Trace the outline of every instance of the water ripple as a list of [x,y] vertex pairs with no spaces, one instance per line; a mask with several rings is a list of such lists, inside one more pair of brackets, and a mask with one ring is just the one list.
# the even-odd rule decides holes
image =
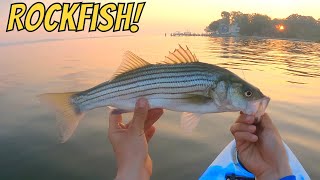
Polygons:
[[[284,72],[284,74],[295,76],[312,78],[316,78],[320,77],[320,44],[307,42],[280,40],[273,40],[254,38],[210,38],[208,46],[205,51],[200,49],[196,49],[203,52],[201,53],[206,54],[205,57],[216,57],[220,58],[222,62],[218,62],[217,64],[230,69],[250,70],[250,68],[245,68],[247,65],[261,67],[272,65],[278,65],[273,67],[274,70],[280,70]],[[287,82],[296,84],[297,82],[293,81],[287,81]],[[303,84],[304,83],[298,82],[299,84]]]

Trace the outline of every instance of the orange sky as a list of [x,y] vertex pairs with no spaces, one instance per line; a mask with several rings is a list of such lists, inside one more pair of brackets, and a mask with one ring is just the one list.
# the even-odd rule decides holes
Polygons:
[[[247,13],[253,13],[255,12],[269,15],[274,18],[275,17],[285,18],[291,14],[295,13],[312,16],[316,18],[320,18],[320,14],[319,10],[320,4],[320,0],[237,0],[203,0],[199,1],[193,0],[146,0],[146,6],[142,15],[140,26],[140,34],[162,34],[166,32],[183,31],[202,32],[205,27],[213,20],[220,18],[220,14],[222,10],[231,11],[241,11]],[[40,31],[33,33],[24,33],[18,32],[4,33],[8,17],[9,4],[18,0],[8,0],[0,2],[0,42],[5,41],[5,40],[30,38],[47,36],[54,37],[58,34],[56,33],[44,33]],[[78,2],[75,0],[46,0],[46,5],[55,2]],[[97,0],[94,2],[100,2],[104,3],[113,2],[119,2],[119,0],[115,1],[108,0]],[[25,0],[24,2],[30,5],[39,0]],[[70,34],[74,35],[74,33],[65,33],[63,35]],[[125,0],[120,2],[126,2]]]
[[156,32],[160,25],[161,30],[172,31],[177,30],[186,31],[184,30],[197,31],[201,31],[213,20],[220,18],[220,13],[225,10],[228,11],[240,11],[246,13],[259,13],[266,14],[274,18],[278,17],[280,18],[284,18],[294,13],[312,16],[316,18],[320,18],[320,14],[319,10],[320,4],[320,0],[203,0],[199,1],[193,0],[194,1],[186,0],[163,0],[159,1],[149,1],[144,13],[144,23],[147,25],[153,24]]

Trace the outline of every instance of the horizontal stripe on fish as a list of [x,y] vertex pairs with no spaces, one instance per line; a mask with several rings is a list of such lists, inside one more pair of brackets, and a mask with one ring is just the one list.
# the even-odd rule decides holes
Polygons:
[[[121,88],[125,89],[127,88],[131,88],[131,86],[127,87],[127,85],[137,84],[138,83],[146,81],[154,81],[156,82],[164,78],[171,78],[171,81],[178,81],[180,82],[182,80],[175,80],[178,79],[184,78],[187,80],[193,79],[193,77],[197,77],[197,79],[208,79],[208,81],[214,81],[216,77],[211,76],[211,77],[207,74],[199,72],[195,73],[190,72],[183,74],[164,74],[148,77],[150,76],[142,77],[136,77],[130,81],[125,81],[118,83],[111,83],[113,82],[107,83],[106,82],[105,87],[99,89],[99,91],[93,90],[95,92],[87,91],[78,95],[85,95],[90,96],[95,94],[100,93],[107,90],[114,91],[113,89],[116,88]],[[122,87],[126,86],[125,87],[125,88]]]
[[[111,88],[120,88],[127,85],[134,84],[144,81],[152,81],[157,80],[163,78],[178,78],[182,77],[199,76],[203,76],[208,77],[208,74],[200,73],[195,73],[187,75],[182,75],[175,73],[171,74],[164,74],[151,76],[146,76],[136,77],[130,80],[121,82],[113,83],[114,82],[105,83],[104,86],[97,89],[93,89],[90,91],[86,91],[78,94],[81,95],[87,95],[89,96],[94,94],[99,93]],[[214,76],[213,78],[209,78],[209,79],[214,81],[215,80]]]
[[[193,99],[195,97],[201,97],[199,96],[206,97],[204,96],[203,95],[203,91],[202,89],[200,90],[189,91],[179,92],[170,92],[170,94],[164,93],[154,93],[156,92],[150,93],[144,93],[143,96],[149,99],[170,99],[174,100],[177,99]],[[135,99],[141,97],[140,95],[138,95],[134,96],[127,99]],[[205,98],[210,99],[212,99],[213,98],[207,97]]]
[[81,94],[89,96],[106,90],[112,88],[118,88],[125,86],[129,84],[134,84],[138,82],[147,81],[157,80],[163,78],[178,78],[187,77],[189,80],[191,76],[192,77],[198,77],[200,76],[209,80],[213,80],[212,81],[216,79],[216,77],[212,76],[209,75],[211,74],[200,72],[181,72],[177,73],[171,73],[163,74],[165,73],[150,75],[152,76],[141,76],[133,78],[132,79],[127,81],[123,81],[115,83],[112,81],[108,83],[104,84],[104,88],[100,87],[98,90],[92,89],[92,91],[88,91],[81,93]]
[[[151,76],[152,77],[154,76],[152,75],[171,73],[183,73],[198,72],[207,73],[208,75],[212,74],[212,68],[208,67],[202,67],[205,65],[194,64],[190,65],[186,65],[182,66],[174,65],[176,66],[171,65],[167,65],[164,67],[158,67],[160,66],[154,64],[155,68],[148,67],[144,67],[140,69],[135,70],[131,72],[124,73],[124,74],[111,81],[109,81],[110,85],[114,83],[122,83],[122,81],[133,80],[135,80],[137,76],[139,76],[147,78]],[[89,92],[94,93],[97,91],[104,90],[107,83],[103,83],[84,92]],[[217,75],[218,73],[220,71],[217,71]]]
[[[166,91],[173,92],[177,89],[183,88],[185,92],[185,88],[189,88],[191,92],[194,88],[202,90],[211,85],[212,81],[208,81],[207,79],[199,79],[191,80],[183,79],[180,81],[175,81],[159,82],[161,81],[156,82],[152,81],[142,82],[135,84],[136,86],[132,88],[124,87],[123,87],[121,91],[118,89],[111,89],[108,91],[106,91],[102,94],[95,94],[95,96],[91,96],[88,100],[85,96],[84,98],[85,100],[77,102],[81,104],[90,103],[94,102],[94,99],[100,98],[105,99],[110,99],[110,100],[118,97],[127,98],[129,97],[121,97],[123,96],[130,95],[134,96],[135,93],[141,93],[141,94],[145,93],[149,91],[159,91],[159,93]],[[147,84],[141,84],[143,83],[149,83]]]
[[209,78],[206,77],[208,76],[190,76],[186,77],[182,77],[172,78],[173,77],[167,78],[158,78],[153,80],[147,81],[137,81],[137,83],[131,84],[123,85],[119,87],[109,88],[104,91],[100,93],[92,94],[88,96],[86,96],[86,100],[79,102],[81,103],[85,101],[90,100],[97,97],[105,95],[108,95],[112,97],[115,96],[114,93],[125,91],[127,92],[125,93],[129,93],[132,91],[137,91],[134,89],[144,87],[142,88],[147,89],[149,85],[155,86],[159,88],[164,84],[168,84],[167,86],[171,87],[172,88],[178,86],[189,86],[195,84],[195,83],[200,84],[211,85],[213,81]]
[[[119,97],[120,98],[126,98],[122,96],[124,96],[142,92],[141,93],[141,94],[145,93],[149,91],[155,91],[164,92],[166,91],[170,93],[170,92],[174,92],[176,89],[185,88],[190,88],[190,91],[192,91],[192,89],[197,89],[202,90],[209,86],[204,83],[200,83],[202,82],[191,84],[185,84],[178,86],[172,86],[172,82],[167,82],[169,83],[154,84],[150,84],[147,86],[142,86],[135,88],[130,89],[126,91],[122,91],[114,92],[112,94],[109,98]],[[98,98],[99,98],[99,96],[95,97]],[[105,95],[100,96],[101,97]],[[109,94],[104,94],[107,95]],[[106,95],[105,97],[107,97]],[[144,90],[141,90],[142,89]]]
[[119,86],[117,87],[124,85],[138,82],[139,81],[153,80],[155,79],[169,77],[176,77],[176,78],[184,76],[210,76],[210,73],[204,72],[195,72],[185,71],[181,71],[179,72],[160,73],[156,73],[146,76],[144,76],[142,75],[129,78],[127,80],[121,81],[109,81],[99,85],[95,87],[82,92],[82,94],[86,94],[88,95],[93,94],[106,89],[106,85],[108,85],[108,89],[110,87],[114,87]]
[[192,68],[199,69],[203,71],[207,70],[208,71],[212,71],[213,69],[213,65],[210,65],[203,63],[196,62],[198,63],[182,64],[169,64],[171,65],[163,64],[158,64],[146,66],[138,69],[121,74],[117,76],[117,79],[122,80],[121,78],[128,75],[131,76],[132,74],[144,72],[145,73],[148,75],[155,71],[159,72],[163,70],[166,72],[168,71],[181,70],[188,68]]
[[[135,99],[142,96],[151,99],[155,99],[182,100],[187,100],[192,98],[185,95],[189,93],[194,94],[201,93],[202,91],[203,90],[199,90],[189,91],[191,90],[186,91],[185,88],[181,88],[181,91],[173,92],[164,92],[160,90],[160,92],[147,92],[131,94],[130,96],[125,98],[119,99],[116,96],[114,99],[110,99],[110,102],[109,102],[112,106],[112,104],[122,100],[126,100]],[[97,107],[101,107],[105,106],[106,100],[105,98],[102,98],[98,99],[94,100],[96,101],[80,106],[85,106],[86,110],[89,110]]]

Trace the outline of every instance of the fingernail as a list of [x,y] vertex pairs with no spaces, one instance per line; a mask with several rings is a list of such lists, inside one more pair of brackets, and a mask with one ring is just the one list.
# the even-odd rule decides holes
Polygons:
[[249,115],[247,115],[245,119],[246,122],[251,122],[253,118],[253,116]]
[[252,125],[250,125],[249,128],[249,130],[254,132],[256,130],[256,126]]
[[257,141],[258,139],[258,137],[254,135],[254,136],[251,137],[252,142],[253,141]]
[[256,117],[254,118],[255,122],[258,122],[260,120],[258,119],[260,118]]
[[138,102],[138,106],[139,108],[143,108],[146,107],[147,103],[147,100],[143,98],[141,99],[139,99]]
[[121,113],[119,111],[115,110],[111,111],[111,114],[114,115],[119,115]]
[[121,114],[126,112],[126,111],[119,109],[115,109],[113,110],[112,110],[111,114],[116,115],[121,115]]

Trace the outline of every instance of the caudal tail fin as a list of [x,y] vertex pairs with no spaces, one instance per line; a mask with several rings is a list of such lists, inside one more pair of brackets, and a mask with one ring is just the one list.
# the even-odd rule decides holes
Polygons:
[[59,132],[60,140],[61,144],[65,142],[71,137],[78,125],[79,121],[83,118],[84,114],[85,113],[79,112],[78,112],[76,108],[74,106],[71,101],[71,96],[75,94],[77,92],[73,92],[69,93],[52,93],[39,95],[40,102],[43,103],[47,104],[53,108],[54,108],[56,112],[57,124]]

